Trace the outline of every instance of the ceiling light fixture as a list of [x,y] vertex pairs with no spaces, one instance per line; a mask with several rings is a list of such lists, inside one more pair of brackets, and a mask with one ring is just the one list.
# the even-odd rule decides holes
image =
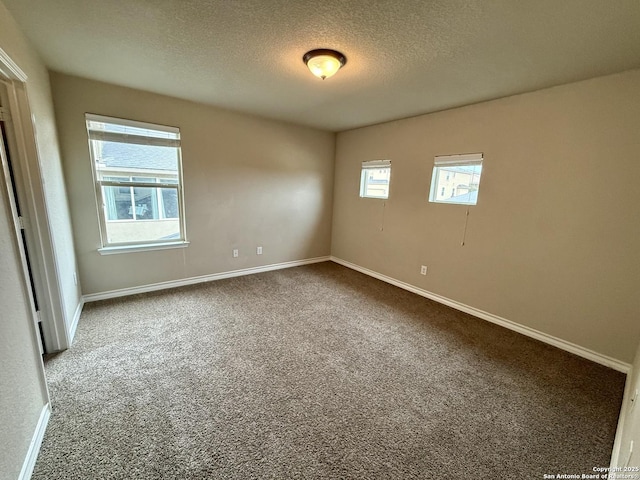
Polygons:
[[332,76],[343,66],[346,64],[346,57],[341,53],[337,51],[328,49],[317,49],[307,52],[303,57],[303,61],[312,73],[323,80]]

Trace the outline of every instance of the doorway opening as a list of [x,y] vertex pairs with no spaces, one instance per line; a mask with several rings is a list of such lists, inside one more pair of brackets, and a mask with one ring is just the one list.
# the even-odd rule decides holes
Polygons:
[[30,256],[22,204],[17,187],[16,172],[12,158],[12,149],[9,145],[9,135],[7,122],[11,120],[10,112],[7,105],[7,98],[6,83],[2,80],[0,99],[0,156],[2,160],[2,167],[8,193],[10,197],[9,202],[14,222],[16,226],[19,245],[19,249],[28,287],[31,303],[35,316],[36,330],[38,334],[39,349],[41,354],[47,353],[40,314],[40,310],[36,288],[32,263]]

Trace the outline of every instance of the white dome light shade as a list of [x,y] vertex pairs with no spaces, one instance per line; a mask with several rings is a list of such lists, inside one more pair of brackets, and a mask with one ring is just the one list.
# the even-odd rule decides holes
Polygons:
[[332,76],[346,63],[346,57],[337,51],[325,49],[318,49],[307,52],[303,57],[304,62],[312,73],[323,80]]

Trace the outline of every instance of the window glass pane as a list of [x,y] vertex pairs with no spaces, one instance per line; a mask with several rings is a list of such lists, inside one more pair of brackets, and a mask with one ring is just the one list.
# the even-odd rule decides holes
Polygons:
[[105,205],[105,214],[107,220],[126,220],[132,218],[130,214],[131,208],[131,194],[130,187],[114,187],[108,186],[102,188]]
[[[153,173],[177,179],[178,169],[178,149],[173,147],[143,145],[93,140],[94,159],[99,180],[105,180],[108,175],[110,179],[119,174],[125,173],[134,178],[134,181],[149,181],[144,174]],[[156,181],[153,177],[151,181]]]
[[149,188],[133,187],[134,195],[134,204],[132,207],[132,213],[135,208],[135,216],[136,220],[145,220],[158,219],[159,215],[157,195],[157,188]]
[[[104,187],[105,198],[113,197],[116,201],[112,206],[106,204],[107,218],[106,228],[109,243],[150,242],[162,240],[179,239],[180,235],[178,200],[178,189],[168,188],[126,187],[133,190],[133,203],[129,191],[128,200],[123,199],[124,195],[118,196],[117,190],[121,187]],[[118,212],[116,216],[112,215],[112,211]],[[162,205],[162,215],[160,210]]]
[[482,170],[482,164],[475,164],[471,165],[434,166],[430,197],[430,202],[448,203],[472,205],[477,204],[478,193]]
[[381,168],[363,168],[362,172],[361,187],[361,197],[380,198],[386,199],[389,195],[389,191],[390,175],[391,171],[390,167],[385,167]]
[[108,176],[104,176],[102,179],[102,180],[107,181],[113,181],[117,182],[128,181],[130,180],[130,177],[126,177]]
[[164,218],[178,218],[179,216],[177,190],[172,188],[161,188],[163,208],[163,214]]
[[127,221],[107,222],[106,226],[108,242],[112,244],[116,244],[140,242],[147,242],[151,243],[163,240],[180,239],[180,227],[178,218],[172,218],[153,221]]

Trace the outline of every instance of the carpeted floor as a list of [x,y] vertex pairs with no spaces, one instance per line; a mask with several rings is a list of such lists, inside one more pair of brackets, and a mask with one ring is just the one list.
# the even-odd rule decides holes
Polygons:
[[46,368],[54,409],[33,479],[319,479],[332,478],[393,479],[541,479],[545,473],[589,474],[594,466],[608,466],[623,389],[624,375],[337,265],[324,263],[85,305],[73,348],[46,360]]

